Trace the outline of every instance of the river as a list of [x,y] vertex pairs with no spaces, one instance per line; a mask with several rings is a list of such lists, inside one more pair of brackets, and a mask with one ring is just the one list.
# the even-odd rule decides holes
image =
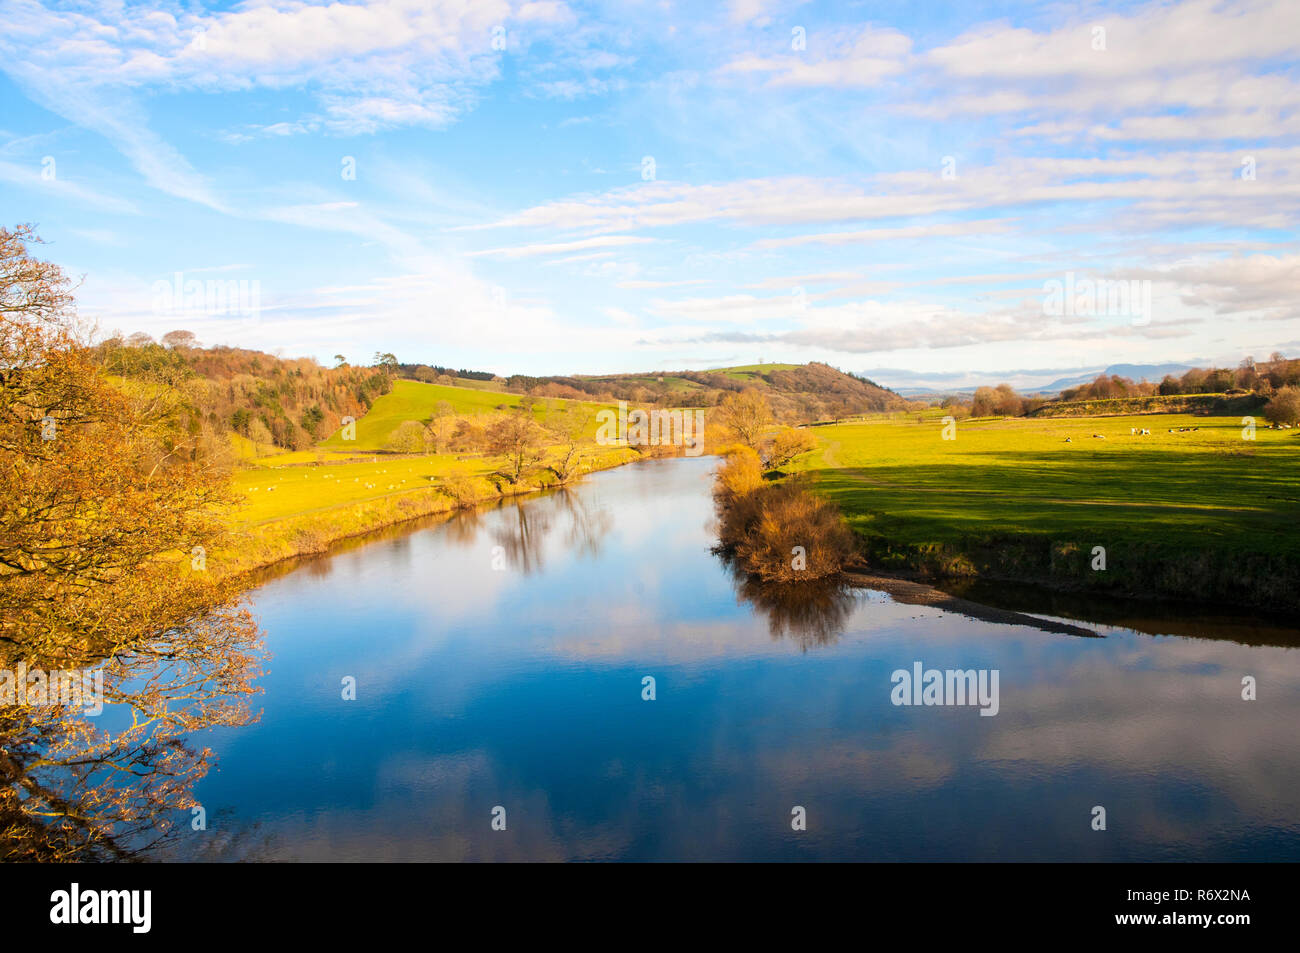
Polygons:
[[[1300,652],[1295,631],[1283,625],[1244,625],[1236,616],[1190,621],[1143,610],[1139,629],[1115,623],[1125,615],[1098,611],[1099,622],[1041,612],[1014,625],[901,601],[869,589],[833,594],[801,609],[773,604],[741,585],[713,552],[709,459],[669,459],[594,474],[576,487],[384,536],[301,564],[249,594],[272,654],[256,725],[209,733],[219,766],[196,787],[208,826],[183,838],[186,857],[217,860],[1300,860]],[[997,697],[979,704],[894,704],[924,699],[893,673],[915,671],[974,672]],[[1016,610],[1033,613],[1032,599],[1015,593]],[[1256,700],[1242,699],[1246,677],[1254,679]],[[943,701],[957,701],[945,676]]]

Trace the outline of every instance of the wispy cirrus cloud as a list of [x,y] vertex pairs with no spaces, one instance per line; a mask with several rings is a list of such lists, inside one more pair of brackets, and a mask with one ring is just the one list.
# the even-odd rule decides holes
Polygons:
[[620,247],[653,243],[656,239],[626,235],[605,235],[564,242],[530,244],[482,250],[468,253],[470,257],[525,258],[553,255],[599,248]]
[[[981,8],[954,8],[939,19],[905,8],[800,4],[791,0],[738,0],[715,9],[560,0],[260,0],[208,8],[173,0],[88,4],[77,0],[5,0],[0,82],[17,107],[0,134],[0,201],[52,229],[78,272],[125,274],[135,259],[164,274],[221,260],[247,262],[262,280],[281,346],[331,356],[340,337],[384,334],[389,351],[472,364],[475,321],[494,335],[511,320],[533,321],[566,345],[552,350],[533,338],[501,370],[555,371],[539,355],[559,353],[592,371],[610,370],[610,355],[649,367],[656,353],[744,361],[778,349],[843,365],[875,350],[918,365],[1055,366],[1061,354],[1105,366],[1110,348],[1150,360],[1273,348],[1298,337],[1295,264],[1300,248],[1300,70],[1294,50],[1298,6],[1282,0],[1172,0],[1068,8],[1005,4],[992,22]],[[1068,273],[1146,278],[1158,288],[1159,314],[1142,329],[1092,320],[1045,322],[1035,286]],[[37,179],[45,153],[58,153],[58,179]],[[430,330],[430,312],[457,323],[454,333]]]

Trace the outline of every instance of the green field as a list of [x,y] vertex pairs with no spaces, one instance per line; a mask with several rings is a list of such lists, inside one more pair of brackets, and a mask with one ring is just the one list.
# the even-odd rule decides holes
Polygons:
[[[817,490],[838,504],[875,564],[952,574],[1063,577],[1082,585],[1229,599],[1234,594],[1295,600],[1300,551],[1300,431],[1257,429],[1255,441],[1243,440],[1241,418],[1170,415],[1095,418],[989,419],[958,421],[955,440],[944,440],[938,414],[928,411],[920,422],[912,415],[813,428],[821,447],[795,465],[813,476]],[[1092,548],[1106,547],[1106,572],[1091,569]],[[1151,429],[1150,436],[1130,436],[1132,427]]]
[[713,369],[713,373],[721,373],[728,377],[743,381],[750,381],[765,374],[775,371],[797,369],[803,365],[780,363],[735,366]]
[[455,472],[488,472],[486,465],[474,467],[458,463],[454,455],[443,454],[412,457],[370,457],[353,462],[331,462],[325,466],[268,465],[260,468],[240,471],[235,475],[235,485],[246,501],[239,511],[239,524],[248,526],[365,501],[432,488],[437,480]]
[[[458,416],[492,415],[520,407],[522,396],[471,388],[397,380],[391,392],[375,400],[368,413],[356,422],[356,440],[343,441],[339,432],[310,449],[290,452],[252,445],[246,438],[234,437],[231,444],[243,466],[234,472],[233,485],[242,502],[228,519],[235,538],[213,561],[230,571],[244,571],[290,557],[325,551],[332,542],[408,519],[450,512],[457,504],[441,488],[451,476],[468,478],[467,490],[474,501],[489,502],[505,494],[533,490],[550,478],[542,471],[515,488],[490,477],[503,461],[480,453],[402,455],[381,452],[392,431],[407,420],[428,422],[438,401],[447,401]],[[579,451],[583,471],[615,466],[637,458],[637,452],[621,446],[598,446],[592,441]],[[541,422],[557,410],[579,407],[589,421],[587,437],[594,438],[601,403],[538,399],[531,413]]]
[[[669,373],[660,375],[651,374],[637,375],[615,375],[588,377],[584,379],[601,383],[625,385],[638,385],[648,387],[663,385],[669,392],[705,389],[703,384]],[[738,381],[752,382],[774,371],[796,369],[804,365],[784,363],[769,363],[716,368],[709,369],[706,373],[720,374]]]
[[[428,422],[438,401],[447,401],[458,415],[473,416],[517,409],[523,399],[520,395],[397,379],[391,392],[376,399],[367,414],[356,421],[356,439],[344,441],[338,431],[312,449],[254,457],[247,439],[235,446],[242,460],[253,467],[240,470],[235,477],[236,489],[247,496],[238,518],[241,525],[250,526],[392,496],[427,491],[452,473],[485,478],[501,462],[478,454],[395,455],[380,452],[394,429],[407,420]],[[537,400],[531,412],[540,422],[557,409],[577,406],[590,414],[590,435],[594,435],[601,404],[561,400]],[[604,462],[606,449],[593,446],[583,452],[592,463]]]
[[[374,451],[382,449],[392,432],[403,422],[410,420],[426,423],[430,420],[438,401],[447,401],[458,415],[470,416],[517,409],[524,398],[520,395],[456,386],[439,385],[408,380],[396,380],[390,393],[377,399],[366,414],[356,421],[355,441],[343,441],[340,430],[319,443],[320,448],[341,451]],[[554,399],[536,400],[532,413],[540,422],[554,409],[575,404],[591,411],[593,433],[598,425],[594,414],[605,405],[592,402],[580,402]]]
[[585,377],[584,380],[611,386],[618,385],[634,385],[646,387],[653,387],[664,386],[669,392],[699,390],[704,389],[702,385],[694,381],[671,374],[663,375],[620,375],[597,377]]

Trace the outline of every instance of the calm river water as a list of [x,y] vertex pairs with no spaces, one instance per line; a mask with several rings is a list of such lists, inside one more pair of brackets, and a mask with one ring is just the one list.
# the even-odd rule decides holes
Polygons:
[[[1105,624],[1071,622],[1097,637],[982,621],[861,589],[805,608],[778,607],[742,587],[711,551],[710,459],[656,460],[593,475],[575,488],[387,536],[302,564],[251,593],[271,654],[259,724],[210,734],[219,765],[197,788],[209,826],[184,838],[195,858],[313,860],[1300,860],[1300,651],[1295,630],[1234,620],[1144,619],[1131,629],[1114,608],[1096,611]],[[997,672],[997,714],[982,716],[978,705],[896,705],[895,671],[911,672],[928,669]],[[1244,676],[1256,679],[1257,701],[1242,700]],[[355,679],[356,700],[342,698],[348,677]],[[1014,594],[1018,611],[1035,611],[1023,594]],[[1105,809],[1105,830],[1094,830],[1097,807]]]

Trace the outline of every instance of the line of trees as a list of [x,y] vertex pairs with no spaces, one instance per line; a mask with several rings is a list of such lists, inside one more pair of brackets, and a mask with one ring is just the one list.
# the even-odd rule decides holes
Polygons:
[[497,378],[492,372],[471,370],[463,368],[457,369],[437,365],[398,363],[396,369],[399,376],[428,383],[454,383],[456,379],[491,381]]
[[1214,368],[1189,370],[1179,378],[1169,374],[1159,383],[1158,392],[1163,395],[1210,393],[1255,392],[1267,397],[1286,386],[1300,386],[1300,360],[1287,358],[1275,351],[1266,362],[1256,362],[1253,357],[1247,357],[1236,369]]
[[[1101,375],[1082,385],[1062,390],[1055,401],[1070,402],[1165,396],[1212,394],[1238,395],[1252,393],[1271,399],[1264,409],[1265,418],[1277,423],[1296,423],[1290,411],[1295,399],[1292,395],[1300,386],[1300,360],[1286,358],[1275,352],[1266,363],[1247,358],[1236,369],[1216,368],[1199,368],[1190,370],[1180,376],[1168,375],[1158,384],[1148,381],[1137,381],[1117,375]],[[1042,397],[1021,395],[1011,385],[1005,383],[992,387],[978,387],[969,401],[954,395],[940,400],[940,406],[958,416],[1021,416],[1032,414],[1050,401]]]
[[287,359],[256,351],[225,346],[201,347],[190,332],[176,331],[164,335],[161,345],[143,333],[124,337],[118,332],[96,345],[93,352],[106,373],[141,383],[174,387],[185,395],[185,427],[204,438],[205,449],[214,455],[229,444],[228,435],[232,431],[260,445],[272,445],[290,450],[305,449],[340,427],[343,417],[362,417],[376,398],[391,391],[392,381],[389,365],[382,362],[371,368],[346,365],[326,369],[310,358]]

